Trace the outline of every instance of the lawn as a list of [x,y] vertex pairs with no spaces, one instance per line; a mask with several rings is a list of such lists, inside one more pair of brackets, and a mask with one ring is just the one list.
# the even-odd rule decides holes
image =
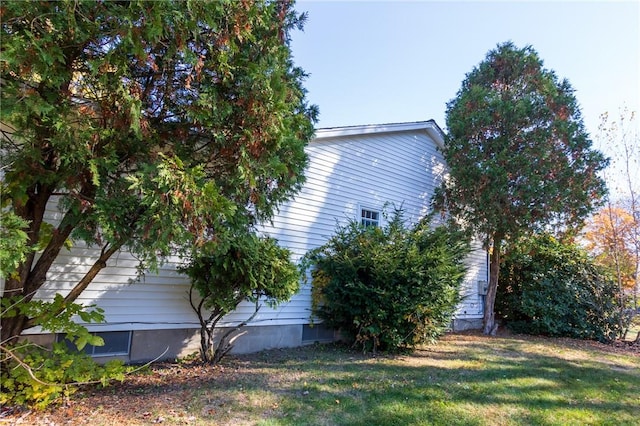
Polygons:
[[640,351],[638,347],[604,345],[567,339],[552,339],[518,336],[486,337],[475,333],[449,334],[440,342],[409,355],[396,356],[366,355],[338,345],[317,345],[294,349],[267,351],[251,355],[230,357],[214,368],[188,362],[156,365],[148,372],[130,377],[126,382],[100,390],[84,389],[66,405],[44,413],[17,413],[0,421],[27,424],[141,425],[145,424],[240,425],[559,425],[640,425]]

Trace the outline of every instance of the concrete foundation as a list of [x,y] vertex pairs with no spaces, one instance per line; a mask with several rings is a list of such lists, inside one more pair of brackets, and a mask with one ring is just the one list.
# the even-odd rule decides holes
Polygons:
[[[172,360],[200,352],[200,329],[165,329],[163,330],[135,330],[131,332],[131,341],[128,355],[121,354],[112,356],[96,356],[95,361],[102,363],[114,359],[120,359],[127,363],[139,364],[151,361]],[[237,332],[236,336],[232,340],[233,347],[229,353],[236,354],[250,353],[268,349],[294,347],[319,341],[333,341],[334,333],[325,332],[322,336],[312,333],[311,337],[308,332],[303,333],[303,329],[309,327],[305,325],[280,325],[275,326],[245,327]],[[55,340],[55,334],[41,334],[24,336],[31,341],[45,347],[50,347]],[[216,337],[220,336],[229,329],[222,328],[216,331]],[[320,328],[316,326],[316,331]]]
[[18,338],[20,341],[24,340],[28,340],[28,341],[45,348],[51,349],[53,344],[55,341],[55,334],[35,334],[33,335],[24,335]]
[[[145,330],[133,331],[130,354],[128,362],[133,363],[142,363],[157,359],[162,360],[170,360],[196,353],[200,351],[200,329],[170,329],[168,330]],[[289,325],[287,326],[274,326],[246,327],[240,330],[232,340],[233,347],[230,353],[235,354],[250,353],[268,349],[302,346],[302,325]],[[228,329],[222,328],[216,331],[216,337],[221,336]]]
[[[113,356],[95,356],[96,361],[103,362],[113,359],[120,359],[127,363],[138,364],[159,360],[172,360],[200,352],[200,329],[187,329],[139,330],[132,331],[129,354]],[[230,353],[235,354],[251,353],[269,349],[294,347],[317,342],[328,342],[340,339],[339,333],[325,328],[320,323],[312,327],[308,325],[289,325],[246,327],[240,330],[233,340],[233,347]],[[455,319],[452,323],[452,331],[460,331],[482,328],[482,319]],[[26,338],[38,344],[49,348],[55,340],[55,335],[51,334],[30,335]],[[222,328],[216,332],[216,337],[221,336],[227,329]]]
[[454,319],[452,323],[452,331],[463,331],[475,329],[481,329],[483,325],[483,321],[482,318],[474,318],[470,319]]
[[164,330],[137,330],[132,332],[130,352],[127,362],[134,363],[144,363],[153,360],[174,360],[180,357],[184,357],[199,350],[199,329],[166,329]]

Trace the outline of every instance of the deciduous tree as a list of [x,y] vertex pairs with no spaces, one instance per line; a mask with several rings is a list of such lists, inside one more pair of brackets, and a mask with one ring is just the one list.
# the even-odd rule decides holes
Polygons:
[[591,148],[591,141],[583,125],[579,107],[569,81],[558,79],[554,72],[544,68],[542,61],[532,47],[518,48],[508,41],[489,52],[484,60],[467,75],[456,97],[447,104],[446,120],[448,132],[443,152],[451,174],[436,195],[435,202],[483,239],[486,247],[491,250],[489,287],[484,306],[484,333],[495,332],[494,303],[498,284],[500,260],[505,240],[552,226],[571,227],[581,224],[606,192],[606,186],[597,173],[607,165],[607,161],[601,153]]
[[[625,271],[625,266],[621,265],[616,272],[620,284],[632,277],[636,280],[633,285],[633,308],[638,309],[638,293],[640,289],[640,279],[639,275],[640,261],[640,140],[638,132],[638,124],[635,112],[622,108],[617,120],[611,119],[608,113],[602,114],[598,137],[603,146],[608,146],[612,154],[612,165],[604,174],[611,192],[607,200],[606,215],[610,226],[606,227],[599,226],[609,238],[609,244],[599,247],[596,243],[593,248],[602,252],[608,250],[607,256],[611,261],[616,254],[611,248],[624,246],[622,263],[631,264],[631,273]],[[597,215],[591,225],[606,224],[607,218]],[[609,262],[615,269],[616,262]],[[613,245],[611,239],[619,239]]]
[[625,289],[629,290],[634,288],[636,282],[635,277],[637,270],[637,262],[635,251],[634,237],[636,232],[634,228],[636,224],[631,213],[619,207],[608,205],[599,210],[588,222],[585,237],[588,242],[587,248],[594,256],[597,262],[615,272],[620,286],[620,290]]
[[[289,44],[290,30],[301,26],[305,18],[296,14],[290,1],[90,1],[77,0],[32,2],[4,1],[0,4],[2,49],[1,63],[2,183],[3,213],[12,214],[28,224],[22,229],[27,236],[25,257],[7,256],[18,267],[8,272],[2,294],[3,307],[29,302],[46,281],[46,275],[64,245],[83,241],[100,248],[100,255],[63,301],[61,308],[75,300],[116,252],[125,247],[140,257],[143,267],[154,267],[158,260],[206,240],[215,241],[220,230],[240,221],[244,227],[269,217],[277,206],[301,187],[306,159],[304,147],[312,135],[316,108],[305,103],[304,72],[293,64]],[[3,315],[1,341],[6,344],[38,321],[14,309],[11,315]],[[59,221],[50,224],[45,217],[46,208],[59,208]]]

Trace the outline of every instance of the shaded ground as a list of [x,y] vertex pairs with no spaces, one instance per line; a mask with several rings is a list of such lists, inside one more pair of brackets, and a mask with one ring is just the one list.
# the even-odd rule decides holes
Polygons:
[[[103,389],[85,388],[76,393],[71,401],[44,412],[5,410],[0,417],[0,424],[48,425],[92,425],[203,424],[238,425],[276,422],[289,415],[283,405],[291,398],[305,398],[313,388],[306,386],[309,374],[305,366],[317,363],[319,369],[326,368],[346,369],[349,363],[367,362],[376,358],[338,345],[315,345],[301,348],[266,351],[250,355],[230,356],[217,367],[203,366],[196,362],[160,363],[152,366],[148,371],[135,373],[122,384],[115,384]],[[611,345],[571,339],[552,339],[524,336],[503,336],[493,338],[474,333],[448,334],[441,343],[421,350],[412,355],[377,358],[401,363],[406,367],[418,367],[466,356],[474,350],[486,350],[496,343],[494,352],[498,355],[519,356],[516,352],[530,341],[532,349],[528,356],[545,356],[545,350],[562,355],[563,359],[578,362],[592,356],[593,352],[605,368],[639,371],[636,364],[616,363],[616,355],[628,355],[640,357],[640,346],[621,342]],[[296,424],[296,420],[284,419],[281,424]],[[323,378],[318,376],[317,381],[322,384]]]

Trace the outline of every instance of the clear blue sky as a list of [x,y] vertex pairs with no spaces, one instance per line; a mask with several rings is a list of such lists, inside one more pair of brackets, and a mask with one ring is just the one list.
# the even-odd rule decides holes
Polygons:
[[296,10],[309,12],[304,32],[294,31],[292,46],[295,63],[311,74],[306,83],[309,101],[320,107],[319,127],[415,121],[434,119],[444,129],[446,103],[455,97],[465,76],[499,43],[511,40],[520,48],[530,44],[539,54],[547,68],[555,71],[558,77],[568,79],[575,90],[588,131],[595,136],[600,114],[606,111],[616,114],[623,105],[640,112],[640,1],[563,2],[496,2],[462,1],[444,2],[420,1],[297,1]]

